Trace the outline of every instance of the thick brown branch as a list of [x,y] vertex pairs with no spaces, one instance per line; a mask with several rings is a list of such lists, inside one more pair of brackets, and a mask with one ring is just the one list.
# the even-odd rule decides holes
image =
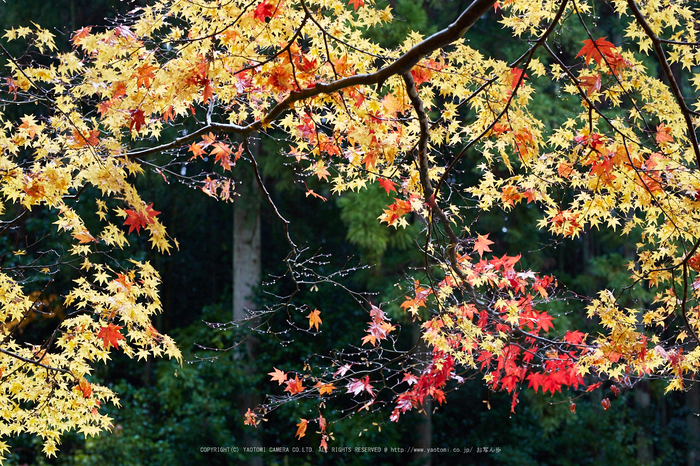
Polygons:
[[350,87],[380,84],[386,81],[389,77],[402,75],[418,63],[422,58],[460,38],[477,20],[489,10],[496,0],[476,0],[460,15],[457,20],[441,31],[427,38],[412,48],[399,58],[387,66],[373,73],[356,75],[344,78],[328,83],[318,83],[311,88],[291,92],[286,98],[274,106],[267,115],[260,120],[243,126],[230,124],[216,123],[207,124],[191,134],[176,139],[171,142],[154,147],[140,150],[129,153],[128,157],[142,157],[177,148],[196,139],[209,131],[215,131],[245,135],[256,132],[272,123],[285,111],[291,107],[297,102],[306,100],[320,95],[331,94]]
[[430,208],[432,213],[439,219],[449,238],[450,244],[448,248],[448,253],[452,269],[462,280],[466,279],[466,277],[459,267],[456,250],[459,240],[450,225],[449,219],[437,204],[433,188],[429,177],[428,142],[430,124],[421,99],[417,91],[414,79],[410,71],[406,71],[403,75],[404,83],[405,81],[408,96],[415,111],[418,117],[420,126],[420,132],[419,141],[417,147],[417,156],[419,168],[420,181],[423,190],[424,200]]

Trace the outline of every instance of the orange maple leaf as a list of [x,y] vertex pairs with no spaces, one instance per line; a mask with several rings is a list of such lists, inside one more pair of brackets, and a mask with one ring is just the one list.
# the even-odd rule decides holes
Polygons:
[[81,377],[80,381],[79,382],[78,388],[82,393],[84,398],[89,398],[92,394],[92,389],[90,383],[84,378],[86,377]]
[[325,384],[319,382],[313,387],[318,389],[320,395],[328,394],[332,394],[333,390],[337,389],[336,388],[333,384],[329,383]]
[[267,374],[271,376],[272,376],[271,381],[277,381],[280,386],[281,384],[287,381],[287,378],[286,373],[278,369],[273,367],[274,371]]
[[247,411],[245,414],[245,419],[244,424],[247,425],[258,426],[256,425],[260,422],[257,420],[257,414],[253,412],[252,412],[250,408],[249,407]]
[[356,11],[361,7],[365,5],[364,0],[348,0],[348,5],[353,5],[355,11]]
[[576,56],[575,58],[586,55],[585,56],[586,65],[589,65],[590,60],[593,59],[597,64],[601,64],[604,58],[611,60],[617,56],[617,53],[614,51],[615,47],[611,42],[606,41],[606,36],[593,41],[589,39],[582,41],[584,45]]
[[222,167],[226,170],[230,170],[232,163],[230,156],[232,152],[229,146],[225,142],[219,141],[214,144],[210,155],[215,156],[215,163],[220,163]]
[[317,331],[319,330],[319,326],[322,322],[319,316],[320,315],[320,311],[316,309],[315,310],[311,312],[308,316],[306,316],[309,320],[309,330],[313,327],[315,327]]
[[586,96],[589,97],[595,92],[599,92],[601,88],[601,78],[599,74],[597,75],[580,77],[579,80],[581,83],[581,87],[586,89]]
[[26,133],[30,140],[34,138],[39,127],[34,123],[34,117],[29,115],[24,115],[26,116],[21,119],[22,123],[18,128],[25,130]]
[[302,381],[298,379],[298,375],[295,375],[294,380],[288,380],[285,382],[287,386],[284,391],[288,392],[293,395],[300,393],[305,390],[302,384]]
[[109,349],[110,346],[113,346],[118,349],[119,348],[118,341],[126,338],[118,331],[124,326],[118,326],[111,323],[106,327],[101,327],[101,328],[97,335],[98,338],[102,339],[105,346],[105,349]]
[[395,222],[402,216],[412,211],[411,205],[409,201],[402,200],[395,198],[396,203],[391,205],[386,209],[384,209],[384,214],[380,217],[380,221],[383,221],[391,225]]
[[73,237],[79,240],[79,244],[86,244],[92,242],[97,242],[97,239],[96,239],[89,233],[87,229],[83,229],[81,232],[75,233],[74,232]]
[[76,46],[80,44],[81,39],[88,37],[90,33],[91,29],[91,27],[87,26],[89,27],[84,27],[75,32],[71,40],[73,42],[74,46]]
[[300,419],[301,422],[296,424],[298,427],[297,431],[295,435],[298,439],[300,439],[305,436],[306,428],[307,430],[308,420],[301,418]]
[[484,252],[489,252],[493,251],[488,246],[495,243],[488,239],[489,234],[484,235],[479,235],[474,245],[474,251],[479,253],[481,259]]
[[668,142],[673,142],[673,138],[671,134],[671,128],[666,126],[662,122],[658,127],[657,125],[656,140],[657,144],[664,145]]
[[136,230],[137,234],[140,235],[140,228],[144,227],[155,222],[155,217],[161,212],[157,211],[153,211],[152,203],[145,207],[144,212],[138,211],[138,212],[130,209],[126,209],[125,212],[128,216],[122,225],[129,225],[130,227],[128,233],[132,233],[132,231]]
[[154,72],[158,68],[148,64],[144,64],[136,70],[138,72],[131,76],[137,78],[137,87],[143,86],[147,88],[151,86],[151,81],[155,76]]
[[193,152],[193,156],[189,160],[195,159],[199,157],[203,157],[204,151],[204,150],[203,146],[198,143],[191,143],[193,144],[189,146],[188,151]]
[[216,180],[212,180],[208,175],[205,181],[204,179],[204,186],[200,189],[204,192],[211,197],[217,198],[216,197],[216,193],[218,185],[217,181]]

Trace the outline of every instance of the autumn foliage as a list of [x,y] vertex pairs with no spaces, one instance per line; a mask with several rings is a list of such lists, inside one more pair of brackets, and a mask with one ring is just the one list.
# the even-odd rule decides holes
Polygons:
[[[366,333],[355,336],[360,351],[336,353],[324,368],[269,368],[271,399],[247,411],[244,422],[252,426],[280,404],[304,397],[318,399],[319,416],[296,423],[297,439],[316,431],[320,447],[327,448],[334,421],[324,410],[334,398],[350,399],[357,410],[387,409],[393,422],[432,399],[439,405],[449,401],[448,389],[464,382],[467,373],[479,372],[490,389],[509,392],[514,413],[522,390],[570,393],[571,401],[605,381],[630,384],[644,377],[665,377],[670,391],[684,389],[700,367],[700,275],[700,193],[697,101],[682,92],[670,65],[692,70],[700,66],[693,9],[687,2],[613,1],[615,11],[629,19],[624,45],[584,33],[578,55],[566,61],[550,47],[552,33],[565,23],[592,24],[591,3],[577,0],[513,0],[499,5],[500,22],[527,50],[516,62],[506,63],[473,50],[461,35],[494,7],[494,0],[476,0],[450,27],[426,39],[412,33],[398,49],[383,49],[358,33],[365,28],[392,20],[390,10],[375,10],[373,0],[180,2],[161,0],[133,12],[126,22],[104,29],[81,29],[72,36],[72,52],[56,55],[53,35],[37,26],[8,30],[3,40],[25,42],[42,60],[22,60],[5,52],[4,103],[21,110],[0,114],[0,209],[5,223],[24,210],[44,210],[70,247],[67,257],[54,264],[41,255],[24,268],[0,270],[0,384],[1,436],[29,433],[43,437],[45,454],[54,455],[61,434],[72,428],[91,436],[109,427],[110,419],[99,410],[105,402],[117,403],[114,392],[89,380],[96,362],[106,363],[114,351],[141,359],[153,356],[181,357],[173,340],[154,329],[150,318],[161,310],[158,272],[148,263],[133,261],[118,268],[106,258],[143,234],[158,253],[169,253],[176,244],[160,221],[158,206],[141,197],[132,180],[148,166],[166,179],[181,176],[170,164],[209,160],[210,172],[187,177],[187,182],[221,201],[235,201],[235,185],[230,175],[242,162],[250,165],[262,185],[251,139],[282,134],[288,166],[299,175],[327,183],[335,196],[377,183],[391,196],[376,220],[393,229],[419,223],[425,228],[418,244],[426,260],[405,271],[413,278],[398,297],[405,319],[419,322],[429,353],[420,359],[395,347],[401,320],[385,312],[388,304],[357,298],[368,314]],[[545,304],[563,292],[556,279],[521,266],[522,253],[499,251],[490,232],[471,231],[476,211],[498,209],[506,211],[530,204],[539,212],[538,227],[563,241],[574,240],[592,229],[610,229],[623,237],[642,232],[629,268],[630,282],[654,291],[654,301],[631,308],[619,302],[619,290],[604,289],[587,300],[586,314],[599,331],[561,328]],[[80,277],[63,293],[66,317],[44,344],[25,346],[11,324],[33,313],[32,285],[20,278],[29,269],[49,276],[78,268]],[[572,105],[568,119],[549,129],[530,112],[531,98],[545,82],[556,83]],[[285,268],[298,293],[331,279],[309,269],[294,239],[287,234],[289,253]],[[316,334],[340,315],[297,304],[300,335]],[[468,158],[480,180],[466,187],[454,180]],[[78,198],[91,205],[95,220],[86,222],[75,203]],[[288,222],[264,188],[265,198],[285,229]],[[302,182],[310,203],[327,200]],[[642,64],[641,53],[650,55],[659,72]],[[188,132],[167,132],[169,125],[188,125]],[[700,92],[700,77],[694,74],[688,85]],[[605,397],[600,405],[607,411],[614,402]]]

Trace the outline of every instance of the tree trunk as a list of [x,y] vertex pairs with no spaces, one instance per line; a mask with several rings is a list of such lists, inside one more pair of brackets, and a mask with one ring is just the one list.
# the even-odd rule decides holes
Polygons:
[[[430,399],[425,399],[423,406],[425,410],[425,415],[419,415],[419,419],[414,427],[415,436],[414,443],[414,448],[411,460],[412,464],[423,466],[430,466],[431,462],[431,456],[429,450],[432,444],[432,403]],[[418,346],[417,350],[419,357],[423,358],[429,353],[429,349],[422,338],[421,327],[418,322],[414,322],[412,326],[414,343]],[[421,370],[425,367],[419,366]]]
[[637,459],[640,464],[651,464],[653,461],[653,448],[651,432],[649,428],[650,420],[650,415],[651,393],[649,381],[643,380],[636,385],[633,392],[635,401],[639,415],[639,417],[642,421],[641,427],[637,434]]
[[[254,298],[255,289],[261,281],[260,203],[261,197],[251,167],[242,164],[236,167],[236,190],[239,195],[234,201],[233,250],[233,319],[240,321],[249,317],[249,311],[254,311],[257,307]],[[255,335],[244,333],[245,344],[233,355],[249,378],[254,376],[255,369],[256,349],[258,345],[258,340]],[[260,400],[258,392],[254,390],[254,384],[246,384],[248,391],[242,386],[237,397],[238,411],[242,417],[247,410],[259,404]],[[244,447],[262,447],[259,430],[246,427],[244,431]],[[260,456],[247,458],[247,464],[253,466],[262,466],[263,462]],[[250,148],[255,154],[258,150],[257,144]],[[242,329],[250,331],[250,324]]]
[[688,449],[687,460],[687,465],[697,465],[700,461],[700,417],[700,389],[695,382],[686,393],[685,397],[687,412],[686,416],[687,434]]

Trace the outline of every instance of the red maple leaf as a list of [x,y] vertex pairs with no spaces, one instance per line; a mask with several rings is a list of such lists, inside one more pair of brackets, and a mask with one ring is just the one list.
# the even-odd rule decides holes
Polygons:
[[564,337],[564,341],[568,343],[576,345],[581,344],[585,336],[585,334],[579,331],[567,331],[567,332]]
[[264,1],[257,5],[254,15],[254,17],[262,22],[265,22],[265,19],[273,16],[275,8],[273,5],[267,3],[267,1]]
[[523,72],[525,70],[515,67],[510,69],[510,74],[509,79],[510,81],[511,91],[515,90],[516,87],[523,84],[525,79],[529,76]]
[[288,380],[285,382],[287,386],[285,389],[285,391],[290,393],[290,395],[294,395],[303,391],[304,391],[304,388],[302,384],[302,381],[298,379],[298,376],[295,376],[294,380]]
[[130,209],[126,209],[125,212],[128,216],[123,225],[129,225],[129,233],[135,230],[140,236],[140,228],[144,227],[155,222],[155,217],[161,212],[157,211],[154,211],[151,203],[142,211],[135,211]]
[[382,188],[386,190],[387,195],[389,195],[390,191],[392,191],[396,192],[396,190],[394,185],[392,181],[386,178],[379,178],[379,183],[381,187]]
[[589,39],[582,41],[584,45],[576,56],[576,58],[580,56],[585,56],[586,65],[589,65],[590,60],[593,59],[597,64],[601,64],[604,57],[608,60],[614,59],[618,54],[614,51],[615,47],[611,42],[606,41],[606,36],[593,41]]
[[101,328],[97,335],[98,338],[102,339],[105,346],[105,349],[109,349],[110,345],[119,348],[118,341],[126,338],[118,331],[124,326],[118,326],[111,323],[106,327],[101,327]]
[[353,5],[355,11],[356,11],[361,7],[365,5],[364,0],[348,0],[348,5]]
[[145,115],[142,109],[136,109],[131,111],[130,110],[130,115],[129,130],[130,132],[135,128],[138,133],[145,122]]
[[382,221],[386,221],[390,226],[402,216],[412,211],[412,208],[410,202],[394,198],[397,202],[387,207],[389,208],[384,209],[384,216],[382,217]]
[[479,253],[481,259],[484,252],[492,252],[488,245],[494,244],[494,242],[488,239],[489,234],[484,235],[479,235],[474,245],[474,251]]

